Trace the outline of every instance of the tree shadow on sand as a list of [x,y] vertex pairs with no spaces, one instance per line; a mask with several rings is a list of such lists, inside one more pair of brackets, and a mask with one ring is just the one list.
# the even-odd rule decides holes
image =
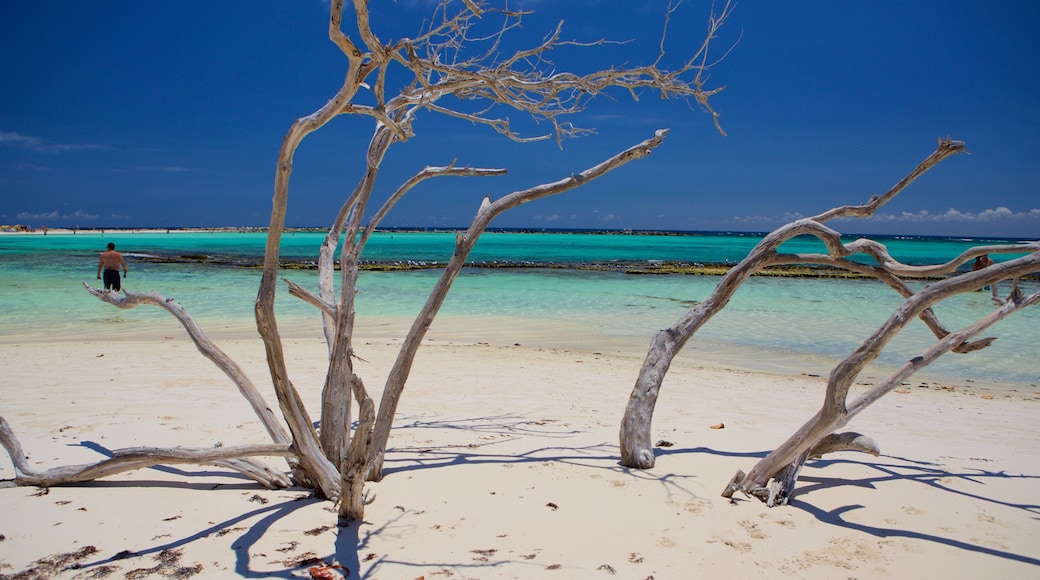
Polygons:
[[[521,451],[498,450],[502,444],[520,439],[565,440],[587,431],[550,419],[533,419],[522,415],[504,414],[473,418],[434,420],[413,420],[399,424],[399,430],[420,429],[444,430],[496,438],[472,443],[422,446],[399,446],[388,450],[383,477],[393,477],[431,469],[458,469],[466,466],[551,463],[657,481],[666,489],[666,496],[699,497],[683,482],[697,478],[696,474],[632,469],[620,465],[615,441],[578,446],[546,445]],[[468,570],[475,574],[508,564],[529,565],[540,570],[544,566],[530,562],[476,557],[466,562],[407,562],[369,550],[370,541],[406,518],[410,512],[402,507],[399,516],[375,525],[370,522],[353,522],[321,529],[335,533],[334,553],[323,555],[308,553],[285,557],[279,569],[254,570],[250,558],[256,558],[257,545],[276,523],[300,509],[324,502],[297,488],[282,491],[303,492],[298,497],[260,507],[210,525],[179,539],[77,565],[80,570],[103,567],[125,557],[155,556],[183,547],[213,535],[239,534],[231,545],[235,555],[235,575],[247,578],[294,578],[306,573],[306,567],[339,564],[349,571],[349,578],[375,577],[381,567],[389,565],[428,569]],[[864,506],[848,505],[827,511],[811,503],[812,493],[835,487],[882,490],[887,483],[911,481],[976,502],[983,502],[1040,515],[1040,505],[1010,502],[997,497],[955,489],[948,482],[961,481],[982,485],[991,480],[1036,480],[1040,476],[975,469],[950,470],[936,463],[883,455],[881,461],[834,458],[810,462],[800,478],[802,484],[790,506],[808,512],[821,522],[881,538],[897,537],[928,542],[1033,565],[1040,565],[1040,559],[937,535],[904,529],[881,527],[847,521],[844,514]],[[165,467],[152,468],[190,480],[185,482],[88,482],[77,487],[135,486],[148,485],[211,489],[215,486],[189,481],[213,475],[242,478],[242,484],[222,484],[225,489],[262,489],[237,473],[215,470],[190,471]],[[732,458],[762,458],[769,451],[731,451],[700,447],[679,448],[666,446],[654,448],[657,456],[688,456],[709,455]],[[874,470],[876,474],[858,478],[830,478],[817,475],[817,469],[841,464],[860,466]],[[82,445],[106,456],[112,453],[98,443],[83,441]]]
[[892,462],[860,461],[841,458],[822,460],[807,463],[806,467],[823,468],[834,465],[843,464],[867,467],[876,471],[876,475],[858,478],[829,478],[803,473],[798,479],[803,485],[789,505],[810,513],[821,522],[881,538],[902,538],[937,543],[955,548],[1033,565],[1040,565],[1040,559],[1025,555],[929,533],[919,532],[903,528],[874,526],[845,520],[845,514],[866,507],[857,503],[826,510],[813,504],[810,497],[814,492],[829,488],[846,487],[879,490],[889,483],[900,481],[909,481],[927,486],[935,490],[960,496],[955,502],[985,503],[1026,512],[1035,517],[1040,515],[1040,504],[1011,502],[992,496],[956,489],[946,482],[960,481],[985,486],[988,481],[1007,480],[1040,481],[1040,475],[1018,474],[971,468],[950,470],[935,463],[894,456],[881,455]]

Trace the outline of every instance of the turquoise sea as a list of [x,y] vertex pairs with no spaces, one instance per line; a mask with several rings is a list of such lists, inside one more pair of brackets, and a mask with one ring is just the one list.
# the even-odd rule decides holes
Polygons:
[[[668,326],[713,289],[719,277],[699,275],[634,275],[608,269],[589,271],[573,267],[585,264],[643,264],[666,261],[700,264],[736,263],[761,239],[754,234],[679,234],[492,231],[482,237],[450,295],[431,331],[431,337],[597,350],[645,351],[653,332]],[[173,317],[154,309],[119,310],[95,300],[82,288],[82,280],[96,286],[97,254],[111,241],[126,255],[130,270],[124,286],[135,291],[157,291],[185,306],[214,339],[254,333],[253,306],[261,271],[248,266],[261,260],[266,234],[259,232],[184,232],[111,230],[45,235],[0,235],[0,339],[6,342],[120,340],[183,335]],[[724,311],[711,320],[689,344],[683,356],[757,368],[824,374],[882,323],[902,300],[886,286],[874,280],[756,277],[744,285]],[[991,348],[966,355],[949,355],[932,365],[923,377],[1040,385],[1040,309],[1032,308],[1006,319],[985,335],[999,338]],[[359,334],[401,337],[442,270],[430,268],[406,271],[362,271],[358,298]],[[374,236],[363,259],[382,263],[445,263],[451,255],[454,232],[382,231]],[[874,238],[886,243],[895,258],[909,264],[945,262],[973,245],[1013,243],[1018,240],[915,237]],[[321,337],[320,320],[315,310],[280,290],[277,306],[280,327],[286,334]],[[993,308],[986,292],[960,296],[936,309],[941,321],[953,330],[973,321]],[[930,346],[934,339],[917,321],[887,348],[880,365],[896,366]],[[315,261],[323,233],[298,231],[284,235],[281,256],[295,262]],[[285,270],[282,276],[316,290],[315,270]],[[815,239],[795,239],[780,249],[791,251],[822,251]],[[1026,281],[1026,291],[1036,291],[1040,282]]]

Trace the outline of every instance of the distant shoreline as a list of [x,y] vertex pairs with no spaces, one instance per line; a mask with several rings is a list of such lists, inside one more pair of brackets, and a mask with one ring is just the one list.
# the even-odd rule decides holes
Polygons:
[[[670,260],[557,261],[499,260],[467,262],[466,268],[514,270],[543,269],[619,273],[630,275],[672,275],[723,276],[736,264],[732,261],[716,262],[668,259]],[[91,237],[142,235],[147,236],[205,234],[266,234],[268,228],[237,226],[202,228],[41,228],[13,231],[0,226],[0,236],[77,235]],[[733,236],[751,239],[763,237],[766,233],[736,232],[678,232],[631,230],[612,230],[504,228],[491,228],[486,234],[642,236],[704,237]],[[256,269],[262,267],[263,257],[179,253],[128,253],[136,260],[160,264],[188,264],[214,267]],[[870,275],[857,273],[827,265],[799,264],[765,268],[753,275],[763,277],[853,279],[873,279]],[[359,270],[385,272],[443,269],[447,263],[435,260],[363,260],[359,264]],[[384,228],[376,230],[377,234],[450,234],[461,230],[449,228]],[[287,270],[317,270],[315,260],[281,256],[280,267]],[[866,236],[878,239],[951,239],[968,242],[975,240],[962,236]],[[285,234],[301,233],[324,235],[328,230],[318,228],[285,228]],[[1011,237],[1000,240],[1024,242]],[[1025,278],[1039,279],[1039,273]],[[943,279],[939,276],[923,279]],[[863,236],[849,234],[849,238]]]
[[[145,227],[139,228],[55,228],[0,225],[0,236],[21,235],[83,235],[87,236],[115,234],[179,234],[224,233],[265,234],[269,228],[265,226],[178,227],[172,228]],[[715,230],[649,230],[625,228],[621,229],[504,228],[488,228],[485,233],[542,234],[563,234],[621,236],[632,235],[689,237],[712,236],[735,236],[753,238],[766,236],[769,232]],[[945,239],[983,242],[989,240],[1003,240],[1015,242],[1033,242],[1037,238],[965,235],[892,234],[849,233],[841,234],[846,238],[909,239]],[[467,227],[384,227],[375,229],[376,233],[384,232],[401,233],[449,233],[466,231]],[[286,227],[284,233],[328,233],[328,228],[310,227]]]
[[88,229],[82,228],[56,228],[2,229],[6,226],[0,226],[0,235],[105,235],[111,233],[156,234],[195,233],[266,233],[267,227],[229,227],[207,228],[95,228]]
[[[49,234],[66,235],[72,234],[91,235],[103,235],[111,233],[152,234],[197,233],[266,233],[269,228],[258,226],[252,227],[244,226],[156,228],[152,227],[138,228],[29,228],[22,226],[0,226],[0,234],[45,235]],[[752,237],[762,237],[768,232],[698,231],[674,231],[668,230],[598,229],[504,228],[488,228],[485,233],[506,232],[510,233],[553,234],[621,235],[693,236],[712,235],[732,235]],[[433,227],[427,228],[405,227],[376,228],[375,232],[414,233],[450,233],[467,230],[467,227]],[[289,233],[328,233],[328,228],[308,227],[288,227],[283,230]]]

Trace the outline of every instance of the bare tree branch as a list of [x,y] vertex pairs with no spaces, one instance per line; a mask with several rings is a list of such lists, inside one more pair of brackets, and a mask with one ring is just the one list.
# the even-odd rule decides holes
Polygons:
[[[919,356],[914,357],[895,373],[879,383],[846,408],[846,401],[849,387],[863,369],[916,313],[954,294],[974,289],[976,283],[970,273],[928,287],[908,300],[870,337],[851,355],[834,368],[829,378],[823,408],[779,447],[762,460],[746,475],[730,484],[722,494],[727,497],[738,491],[761,497],[769,479],[774,478],[783,483],[768,494],[767,502],[770,506],[787,504],[792,494],[797,470],[806,459],[806,450],[814,447],[830,433],[844,426],[857,414],[884,395],[892,391],[913,374],[964,342],[1016,311],[1040,302],[1040,293],[1008,300],[1005,304],[985,317],[959,331],[949,334]],[[1040,254],[1035,253],[1015,260],[1009,271],[1026,272],[1040,268]],[[781,473],[786,469],[795,469],[795,475],[786,477]]]
[[[743,261],[727,272],[711,294],[690,310],[668,329],[658,332],[654,337],[628,402],[619,435],[623,465],[644,469],[652,467],[655,462],[651,440],[650,426],[660,387],[674,357],[695,332],[723,308],[742,283],[750,276],[768,265],[799,263],[799,258],[805,258],[807,263],[820,262],[877,276],[905,296],[910,289],[904,283],[895,281],[899,274],[909,272],[921,275],[925,272],[951,271],[962,262],[951,263],[948,270],[913,268],[894,263],[880,244],[859,240],[845,247],[840,241],[840,234],[822,223],[840,217],[868,217],[902,191],[917,178],[947,157],[964,151],[964,143],[940,138],[938,148],[882,196],[873,196],[865,205],[838,207],[811,218],[797,220],[779,228],[763,238]],[[784,241],[805,234],[814,236],[823,241],[828,251],[828,257],[783,255],[776,251]],[[978,288],[1015,275],[1006,262],[966,276],[965,283]],[[934,314],[926,306],[908,317],[922,316],[938,338],[946,337],[949,333],[934,319]],[[867,268],[845,259],[856,252],[866,252],[880,261],[877,267]],[[950,347],[966,352],[984,347],[990,343],[990,338],[972,343],[956,343]],[[1037,245],[1013,246],[1018,251],[1036,251]],[[843,371],[846,382],[854,372]],[[977,255],[973,249],[964,255]]]
[[89,293],[104,302],[123,309],[131,309],[141,305],[156,306],[170,313],[180,322],[199,351],[231,379],[242,395],[246,399],[274,442],[287,445],[290,441],[276,416],[250,379],[238,365],[205,334],[191,315],[175,301],[156,292],[140,293],[125,291],[125,296],[115,292],[92,288],[88,283],[82,282]]
[[31,485],[46,487],[94,480],[120,473],[165,464],[209,464],[231,468],[272,489],[288,487],[291,483],[284,475],[261,464],[245,460],[242,458],[260,456],[281,456],[289,458],[295,455],[287,445],[252,445],[206,449],[138,447],[114,450],[111,458],[92,464],[59,467],[39,473],[30,467],[20,443],[6,420],[0,416],[0,442],[10,455],[16,474],[13,483],[17,485]]
[[[415,321],[390,372],[378,411],[353,367],[353,339],[360,258],[375,229],[406,194],[430,177],[499,175],[506,170],[431,165],[411,177],[381,201],[373,199],[379,173],[390,147],[413,138],[419,113],[432,113],[485,127],[520,143],[553,137],[558,141],[595,132],[570,121],[595,98],[626,92],[637,102],[645,92],[698,104],[717,118],[707,101],[720,90],[704,88],[709,44],[730,12],[729,4],[709,21],[708,36],[693,56],[681,59],[677,70],[664,69],[660,57],[651,65],[609,68],[578,74],[557,66],[548,56],[559,47],[589,50],[617,41],[602,39],[587,41],[564,38],[563,22],[534,42],[523,46],[507,40],[507,34],[521,30],[526,11],[492,7],[480,0],[440,0],[415,37],[385,42],[373,25],[367,0],[331,0],[328,37],[347,60],[342,85],[322,107],[294,121],[284,136],[276,160],[269,228],[255,310],[257,328],[265,349],[268,372],[288,433],[284,432],[242,371],[208,340],[188,314],[163,295],[127,292],[125,296],[88,288],[99,299],[123,309],[146,303],[164,308],[180,320],[200,350],[233,379],[258,413],[277,445],[220,452],[146,449],[121,453],[118,461],[71,469],[74,477],[89,478],[110,469],[136,468],[158,457],[173,462],[191,460],[216,462],[270,485],[281,481],[247,456],[264,453],[287,456],[297,482],[338,503],[341,518],[360,519],[365,504],[364,481],[379,478],[392,419],[417,349],[474,244],[495,217],[521,204],[571,190],[650,153],[664,138],[666,130],[576,175],[505,195],[494,201],[487,195],[465,234],[458,235],[455,253]],[[329,362],[322,391],[321,418],[317,427],[289,376],[275,309],[281,238],[285,231],[290,182],[296,153],[304,139],[339,116],[349,116],[375,125],[363,158],[364,168],[337,212],[319,250],[317,293],[286,280],[290,294],[316,307],[321,312]],[[518,112],[537,124],[546,123],[553,128],[548,134],[527,135],[527,129],[511,123],[506,111]],[[351,401],[358,400],[360,416],[352,438]],[[353,9],[353,22],[343,22],[344,4]],[[667,27],[676,6],[669,6],[664,17]],[[335,274],[337,253],[339,257],[338,289]],[[387,88],[403,79],[402,89]]]

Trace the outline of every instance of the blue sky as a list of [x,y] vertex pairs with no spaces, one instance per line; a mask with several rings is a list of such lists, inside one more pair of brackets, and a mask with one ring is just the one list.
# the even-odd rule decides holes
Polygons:
[[[836,225],[845,232],[1040,237],[1040,154],[1036,142],[1040,116],[1040,2],[738,2],[713,50],[730,53],[712,70],[708,85],[726,87],[712,102],[728,135],[719,135],[703,111],[647,93],[635,104],[624,92],[596,102],[574,123],[595,129],[598,134],[563,143],[515,144],[480,127],[426,113],[417,121],[415,139],[391,148],[376,191],[384,195],[424,165],[464,164],[509,169],[505,177],[439,179],[414,190],[383,223],[394,226],[466,226],[486,193],[495,198],[514,190],[564,177],[669,127],[671,134],[654,154],[571,193],[519,207],[491,224],[500,227],[770,231],[786,221],[882,193],[932,151],[940,135],[966,141],[972,155],[952,157],[917,182],[873,220]],[[89,227],[247,226],[268,224],[277,149],[292,121],[323,106],[342,82],[346,61],[327,38],[328,7],[322,0],[189,2],[5,2],[0,15],[0,223]],[[627,40],[629,44],[554,53],[558,70],[651,62],[657,55],[664,1],[527,1],[533,11],[516,41],[532,46],[562,18],[565,38]],[[369,118],[343,116],[305,141],[296,156],[288,213],[290,226],[326,226],[361,173],[361,152],[373,130]],[[374,28],[386,39],[415,34],[433,4],[427,0],[372,0]],[[688,0],[675,12],[667,40],[668,64],[701,43],[711,6],[708,2]]]

